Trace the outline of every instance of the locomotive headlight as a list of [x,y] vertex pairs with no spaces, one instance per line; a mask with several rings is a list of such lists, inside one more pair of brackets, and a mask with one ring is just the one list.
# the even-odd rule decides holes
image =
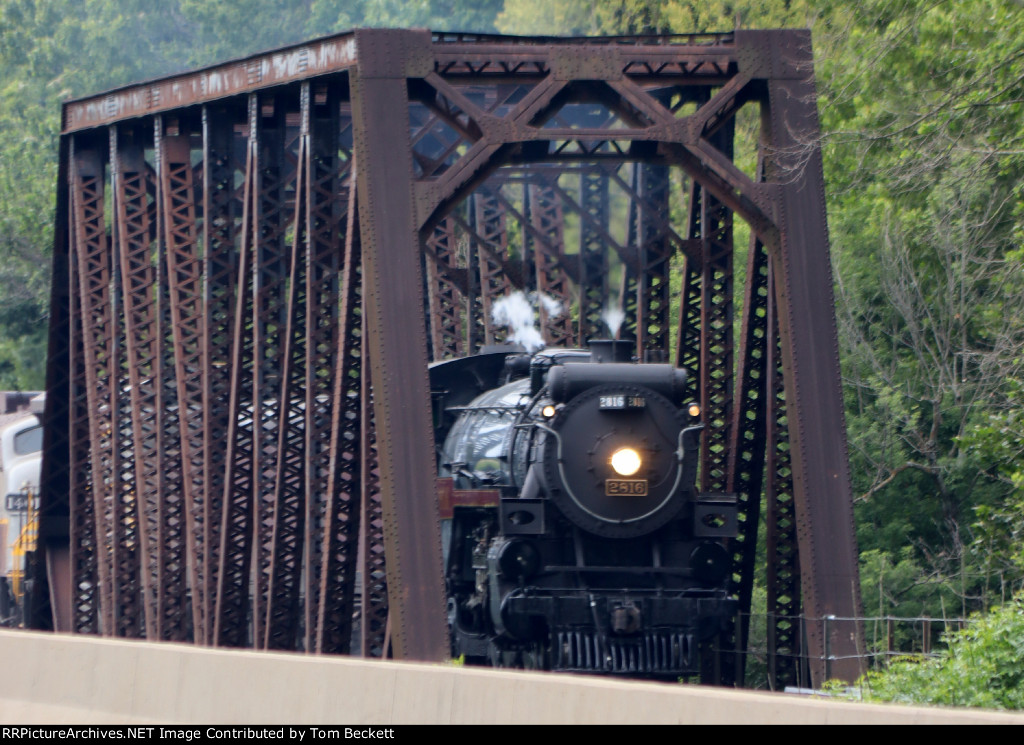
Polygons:
[[700,406],[696,403],[690,403],[687,410],[690,416],[696,418],[701,414],[701,410]]
[[611,455],[610,463],[614,471],[621,476],[632,476],[639,470],[642,464],[642,460],[638,452],[631,448],[621,448]]
[[541,411],[542,416],[546,418],[550,418],[554,416],[556,412],[555,406],[548,404],[543,407]]

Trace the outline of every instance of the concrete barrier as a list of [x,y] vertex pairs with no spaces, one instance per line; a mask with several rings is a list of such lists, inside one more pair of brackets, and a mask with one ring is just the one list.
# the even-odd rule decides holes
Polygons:
[[518,672],[294,654],[218,650],[191,646],[0,630],[0,656],[6,669],[0,685],[0,721],[9,724],[380,724],[722,724],[924,724],[1024,723],[1024,714],[854,703],[779,693],[763,693],[685,685],[632,682],[587,676]]

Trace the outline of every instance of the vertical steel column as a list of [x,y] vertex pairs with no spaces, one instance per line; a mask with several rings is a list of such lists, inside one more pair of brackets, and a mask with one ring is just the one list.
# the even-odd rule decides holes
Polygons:
[[232,352],[238,270],[243,197],[235,183],[243,167],[240,150],[245,144],[234,131],[238,116],[236,109],[228,106],[205,106],[202,113],[203,131],[203,236],[204,337],[206,346],[203,354],[206,410],[204,414],[202,519],[204,552],[196,560],[202,563],[199,574],[203,579],[203,588],[192,601],[202,619],[201,633],[196,632],[196,642],[207,645],[215,644],[214,628],[220,558],[225,485],[228,481],[225,444],[228,440],[231,392]]
[[[154,287],[156,306],[156,335],[159,340],[158,346],[156,423],[159,455],[159,489],[153,507],[157,549],[161,551],[159,584],[176,588],[189,586],[187,558],[179,562],[164,561],[165,553],[184,557],[188,551],[188,529],[184,491],[185,470],[180,422],[181,409],[178,397],[177,352],[174,339],[171,284],[166,234],[167,215],[164,178],[165,154],[161,144],[164,136],[164,121],[160,116],[153,119],[154,158],[156,177],[155,212],[156,234],[156,276]],[[192,631],[192,616],[187,613],[174,619],[186,625],[185,637]]]
[[306,465],[305,410],[306,399],[307,263],[309,235],[308,214],[311,187],[310,174],[310,84],[304,81],[300,88],[300,126],[294,183],[294,214],[292,222],[292,244],[287,269],[287,286],[279,288],[278,294],[286,296],[281,357],[277,366],[280,372],[276,450],[278,459],[274,488],[273,524],[267,598],[264,646],[269,649],[295,649],[298,642],[300,581],[303,563],[306,509]]
[[701,199],[702,256],[701,371],[701,388],[703,417],[706,425],[702,440],[702,488],[707,491],[720,492],[725,490],[729,432],[732,424],[733,392],[733,290],[732,215],[730,210],[705,191]]
[[603,318],[605,305],[608,301],[608,280],[610,248],[604,238],[609,223],[609,177],[602,169],[598,171],[587,169],[580,172],[580,210],[590,216],[589,220],[581,219],[579,251],[580,270],[578,327],[576,335],[579,343],[584,344],[589,338],[606,338],[609,333]]
[[277,477],[283,455],[279,448],[281,412],[287,409],[288,402],[279,400],[285,343],[284,333],[287,323],[286,290],[288,278],[289,252],[285,239],[291,216],[287,203],[289,186],[294,176],[286,154],[286,106],[283,92],[259,94],[259,126],[256,143],[259,164],[255,182],[253,222],[253,307],[252,311],[253,361],[251,396],[254,462],[258,465],[254,472],[254,532],[253,636],[255,649],[266,646],[266,618],[271,602],[270,581],[274,552],[273,540],[277,497]]
[[[306,260],[306,317],[307,359],[305,389],[306,506],[305,521],[305,651],[347,651],[348,647],[326,644],[319,631],[325,604],[332,602],[351,603],[353,583],[339,571],[324,563],[328,518],[337,512],[338,490],[338,464],[355,462],[354,458],[339,459],[341,447],[350,448],[347,438],[339,434],[342,421],[354,428],[354,439],[358,436],[359,424],[340,412],[348,400],[347,393],[339,387],[346,371],[338,366],[350,344],[340,325],[357,321],[350,299],[340,306],[342,270],[351,264],[346,220],[351,221],[349,201],[353,193],[346,178],[352,178],[352,161],[341,156],[342,105],[335,86],[327,85],[325,90],[314,89],[311,112],[309,157],[310,191],[306,219],[309,242]],[[330,632],[352,615],[341,611],[337,620],[332,613],[324,631]],[[358,483],[358,470],[347,478]],[[348,497],[353,488],[343,482]],[[323,581],[328,580],[326,592],[321,590]]]
[[476,234],[472,243],[475,248],[479,270],[480,294],[480,311],[482,315],[484,331],[484,344],[495,344],[494,329],[492,322],[492,307],[495,299],[508,294],[512,287],[510,279],[504,271],[504,264],[507,259],[508,251],[505,215],[491,189],[501,189],[496,184],[493,188],[482,187],[473,195],[472,202],[475,208],[475,220]]
[[[771,410],[771,398],[768,388],[770,376],[767,364],[768,353],[770,288],[768,256],[763,244],[753,236],[748,253],[737,381],[738,392],[728,448],[726,491],[737,495],[739,512],[739,532],[731,545],[733,576],[730,589],[739,600],[740,626],[732,628],[722,646],[726,649],[745,649],[749,633],[751,601],[755,570],[756,550],[765,462],[766,431]],[[728,672],[737,669],[734,661],[722,667]],[[742,685],[742,665],[741,676],[735,683]]]
[[[479,353],[481,347],[486,343],[487,321],[483,309],[483,295],[484,289],[481,284],[480,253],[470,240],[466,240],[463,245],[464,255],[463,259],[466,266],[465,312],[466,320],[466,351],[471,354]],[[459,210],[466,209],[466,219],[462,222],[456,214],[449,216],[457,223],[461,222],[461,227],[468,233],[474,233],[476,228],[476,219],[475,198],[471,197],[464,205],[460,205]]]
[[[155,178],[144,158],[142,132],[125,125],[111,127],[111,158],[114,183],[114,201],[125,325],[131,408],[127,418],[131,422],[135,475],[134,495],[140,546],[141,581],[147,637],[153,639],[184,640],[185,583],[184,578],[184,550],[169,553],[159,517],[161,509],[161,446],[159,389],[161,340],[158,333],[159,310],[155,255],[155,206],[148,194],[155,186]],[[176,576],[180,583],[164,583],[165,571]]]
[[455,281],[452,275],[459,270],[457,266],[457,245],[453,221],[447,218],[438,223],[427,242],[425,259],[428,299],[430,313],[428,322],[430,326],[432,361],[464,356],[466,336],[463,308],[467,307],[463,292]]
[[766,398],[770,403],[772,415],[767,422],[767,478],[765,486],[766,511],[767,607],[768,674],[776,690],[799,683],[801,660],[801,628],[798,618],[800,611],[800,567],[786,401],[773,276],[769,269],[767,328],[771,332],[768,339],[766,365]]
[[[196,638],[205,638],[204,621],[202,617],[204,580],[200,573],[203,567],[202,526],[204,406],[204,346],[203,265],[198,242],[197,210],[191,146],[185,123],[158,117],[156,127],[156,147],[159,153],[160,202],[167,271],[166,276],[170,314],[169,336],[173,346],[175,392],[178,432],[176,450],[180,454],[181,480],[163,492],[161,528],[168,554],[182,557],[165,565],[163,581],[169,591],[185,587],[186,571],[192,594],[192,625]],[[191,561],[182,561],[186,548]]]
[[[388,641],[389,599],[385,521],[380,483],[380,474],[374,412],[374,397],[368,376],[363,375],[362,412],[361,461],[364,475],[361,494],[362,518],[361,561],[362,571],[361,600],[361,654],[365,657],[385,658],[389,656]],[[364,370],[369,368],[368,359],[363,356]]]
[[[678,314],[675,365],[688,371],[686,401],[701,401],[701,319],[702,299],[701,282],[703,273],[700,262],[688,256],[684,260]],[[697,204],[691,194],[690,205]]]
[[111,323],[113,356],[110,367],[111,393],[110,405],[112,494],[113,500],[111,518],[115,527],[115,534],[123,549],[115,553],[116,561],[114,568],[117,583],[115,615],[116,632],[117,636],[138,637],[144,633],[144,614],[140,584],[140,539],[134,464],[136,453],[132,433],[132,410],[129,392],[130,385],[122,297],[122,281],[119,255],[122,244],[120,233],[124,225],[117,217],[120,211],[118,200],[122,195],[116,186],[118,164],[115,154],[117,140],[116,125],[108,128],[112,216],[109,237],[111,276],[109,319]]
[[[640,264],[638,260],[634,265],[626,264],[623,269],[618,291],[624,318],[620,328],[620,338],[635,340],[639,338],[638,324],[640,313],[638,305],[639,297],[639,278]],[[641,182],[640,177],[641,163],[632,163],[630,167],[629,194],[630,198],[627,215],[626,249],[639,258],[642,254],[640,223],[641,208],[640,189]],[[697,370],[692,367],[687,367],[691,379],[697,375]],[[695,397],[688,400],[697,400]]]
[[670,315],[670,263],[673,250],[662,225],[669,208],[669,172],[666,166],[639,165],[638,193],[641,198],[638,216],[639,253],[641,268],[637,283],[636,335],[637,351],[641,360],[649,357],[649,353],[663,354],[667,360],[669,351]]
[[365,416],[367,375],[364,360],[365,351],[363,317],[360,294],[362,288],[358,205],[354,179],[358,166],[354,158],[350,163],[345,189],[346,203],[343,255],[339,267],[341,271],[337,322],[333,329],[334,348],[329,449],[325,454],[328,458],[319,576],[319,605],[316,630],[315,651],[337,653],[350,651],[361,521],[361,501],[367,478],[363,456],[362,436],[367,425]]
[[[119,543],[114,487],[115,475],[112,409],[115,344],[110,293],[112,281],[109,242],[104,223],[104,161],[99,146],[74,151],[72,175],[73,224],[75,228],[75,253],[77,260],[88,426],[88,443],[91,478],[93,529],[89,531],[94,537],[99,579],[99,628],[104,635],[116,635],[115,606],[119,600],[120,578],[117,574],[118,560],[126,548]],[[109,552],[100,550],[97,546],[109,546]]]
[[[536,247],[538,242],[543,242],[544,236],[536,230],[532,214],[533,210],[530,184],[528,180],[522,180],[522,211],[515,216],[519,222],[523,244],[521,258],[521,274],[523,278],[523,288],[525,292],[536,292],[537,275],[535,270],[536,258]],[[505,208],[506,212],[511,212],[511,205],[506,199]]]
[[253,368],[252,299],[252,268],[254,248],[256,180],[260,162],[257,140],[259,135],[258,96],[252,93],[248,100],[248,136],[244,183],[242,229],[237,276],[231,358],[228,362],[231,372],[225,464],[224,491],[216,601],[214,644],[245,647],[249,639],[249,594],[252,547],[254,457],[251,388],[242,385],[251,378]]
[[535,229],[547,239],[543,242],[537,241],[533,246],[537,292],[559,302],[562,311],[556,316],[551,316],[541,303],[538,309],[539,324],[543,338],[549,345],[571,347],[576,345],[577,340],[574,332],[570,309],[572,300],[569,279],[559,267],[557,248],[563,245],[563,218],[560,201],[547,177],[540,177],[530,185],[530,213]]
[[[817,142],[806,138],[819,132],[813,78],[807,74],[811,58],[809,32],[789,32],[786,44],[775,42],[767,32],[744,31],[736,34],[737,42],[759,52],[774,72],[768,82],[768,139],[772,148],[765,163],[767,181],[779,183],[777,201],[779,232],[778,246],[769,245],[776,285],[788,416],[804,607],[809,618],[861,616],[857,558],[839,362],[831,268],[828,245],[821,152]],[[829,669],[832,675],[852,682],[862,669],[856,644],[863,636],[857,622],[839,621],[830,624],[828,641],[817,623],[808,625],[808,650],[812,658],[811,676],[815,685],[822,683],[826,672],[825,649],[837,657]]]
[[[374,416],[381,476],[381,491],[387,558],[389,610],[395,620],[393,642],[395,658],[441,660],[449,656],[437,496],[433,486],[436,473],[427,371],[426,331],[422,317],[423,298],[419,240],[411,186],[413,173],[408,117],[407,75],[414,73],[422,77],[430,72],[429,33],[359,30],[354,33],[361,66],[351,76],[355,141],[360,160],[358,178],[364,290],[363,299],[374,397]],[[394,188],[405,182],[410,188]]]
[[105,559],[101,562],[97,545],[101,533],[95,510],[91,456],[93,443],[89,421],[91,388],[86,373],[87,367],[82,288],[83,255],[87,249],[86,240],[99,241],[97,232],[102,226],[102,190],[102,164],[96,149],[80,137],[71,138],[69,149],[69,200],[71,204],[69,265],[70,305],[69,457],[70,549],[72,604],[72,630],[81,633],[100,633],[102,612],[101,581],[104,577],[109,587],[108,566]]

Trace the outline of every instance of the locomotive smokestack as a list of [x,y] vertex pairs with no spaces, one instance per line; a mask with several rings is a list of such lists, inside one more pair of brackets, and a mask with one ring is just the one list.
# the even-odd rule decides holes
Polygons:
[[634,344],[631,340],[608,339],[592,339],[588,342],[591,355],[591,361],[599,363],[624,362],[632,362]]

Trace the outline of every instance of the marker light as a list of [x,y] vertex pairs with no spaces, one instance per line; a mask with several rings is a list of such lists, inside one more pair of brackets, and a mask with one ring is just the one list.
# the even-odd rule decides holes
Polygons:
[[639,470],[642,464],[641,458],[638,452],[630,448],[623,448],[618,450],[611,456],[610,463],[614,471],[622,476],[632,476]]
[[688,414],[692,417],[698,417],[701,412],[700,406],[696,403],[692,403],[687,407]]
[[550,418],[554,416],[556,412],[555,406],[549,404],[544,406],[541,411],[542,415],[546,418]]

